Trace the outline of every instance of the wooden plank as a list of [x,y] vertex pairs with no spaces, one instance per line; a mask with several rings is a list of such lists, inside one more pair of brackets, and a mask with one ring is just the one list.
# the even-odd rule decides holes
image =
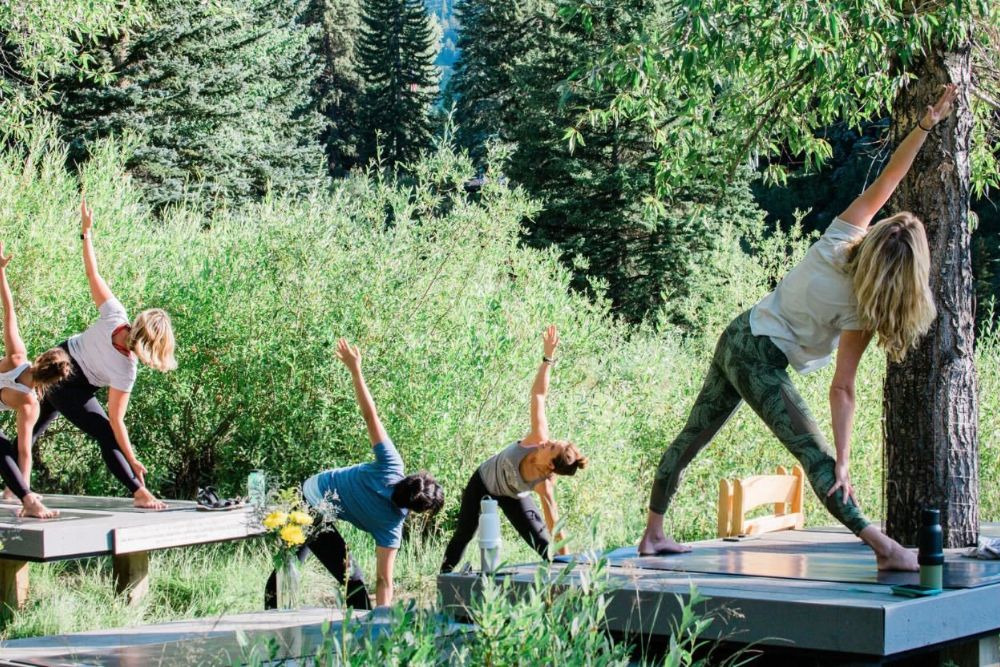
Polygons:
[[9,559],[0,560],[0,605],[2,605],[1,613],[5,614],[21,608],[27,600],[29,588],[29,566],[27,562]]
[[124,554],[223,541],[240,539],[263,533],[263,529],[255,525],[252,514],[249,510],[235,510],[226,512],[201,513],[183,520],[177,520],[118,528],[113,531],[113,541],[112,550],[114,554]]
[[149,556],[147,552],[137,552],[124,555],[117,555],[113,557],[113,572],[116,593],[127,596],[130,605],[135,605],[148,593],[149,587],[148,573],[149,567]]

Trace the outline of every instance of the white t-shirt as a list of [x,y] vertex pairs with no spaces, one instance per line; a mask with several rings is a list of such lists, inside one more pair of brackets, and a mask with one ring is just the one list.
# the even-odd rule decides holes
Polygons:
[[84,332],[69,338],[68,345],[70,354],[79,365],[88,381],[95,387],[110,387],[125,392],[131,392],[137,373],[137,361],[134,354],[127,356],[114,347],[112,340],[113,333],[118,327],[129,324],[127,312],[117,299],[112,298],[105,301],[99,308],[99,319]]
[[849,247],[865,235],[867,231],[836,217],[820,239],[810,247],[805,256],[780,282],[775,289],[753,307],[750,317],[751,332],[755,335],[768,336],[786,356],[793,368],[804,375],[830,363],[832,352],[837,348],[841,331],[863,329],[858,314],[852,279],[843,269]]

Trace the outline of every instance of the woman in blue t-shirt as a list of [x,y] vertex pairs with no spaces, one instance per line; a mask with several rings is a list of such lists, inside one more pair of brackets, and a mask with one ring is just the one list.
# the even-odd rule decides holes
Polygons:
[[[554,494],[556,475],[574,475],[577,470],[586,467],[588,460],[572,442],[550,440],[545,406],[551,372],[559,339],[555,326],[550,325],[543,335],[543,356],[531,389],[530,400],[530,431],[521,440],[513,443],[481,464],[472,475],[463,493],[455,532],[446,548],[440,572],[451,572],[460,561],[465,548],[477,530],[480,500],[487,496],[496,499],[500,508],[522,538],[543,558],[549,558],[551,534],[558,520],[558,513]],[[531,495],[533,491],[543,504],[541,514]],[[566,553],[564,546],[559,553]],[[563,535],[556,535],[558,541]]]
[[[408,512],[437,512],[444,503],[443,489],[429,473],[423,471],[405,477],[403,461],[380,420],[361,370],[361,353],[342,338],[338,343],[336,355],[350,371],[357,401],[366,425],[376,460],[347,467],[324,471],[307,479],[302,486],[304,499],[315,510],[328,503],[335,511],[337,520],[345,520],[373,536],[376,546],[376,606],[387,606],[392,602],[394,561],[401,543],[403,523]],[[318,526],[314,537],[298,551],[298,558],[303,561],[311,551],[341,584],[347,583],[346,605],[358,609],[370,609],[371,605],[363,577],[343,538],[333,524]],[[265,606],[273,609],[276,601],[276,578],[273,572],[266,585]]]
[[[664,515],[680,481],[683,470],[710,441],[745,400],[801,464],[814,490],[830,512],[874,551],[879,570],[917,570],[917,557],[868,521],[856,501],[849,473],[850,440],[855,408],[855,379],[859,361],[875,335],[891,361],[898,362],[918,343],[936,316],[929,284],[930,255],[923,225],[912,213],[899,213],[869,226],[905,176],[930,131],[949,114],[957,89],[951,84],[896,149],[881,175],[843,212],[772,292],[730,323],[720,337],[708,373],[685,426],[661,457],[650,496],[646,530],[638,544],[639,555],[659,555],[689,551],[664,532]],[[827,443],[809,409],[787,373],[788,365],[805,374],[829,363],[836,349],[836,366],[829,392],[834,448]]]

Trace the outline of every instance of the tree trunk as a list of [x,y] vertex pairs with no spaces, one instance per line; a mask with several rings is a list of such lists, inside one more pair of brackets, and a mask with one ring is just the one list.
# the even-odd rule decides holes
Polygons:
[[893,145],[898,145],[940,93],[942,84],[955,83],[960,87],[954,114],[932,131],[911,170],[890,202],[892,212],[907,210],[919,216],[926,228],[931,254],[931,287],[939,313],[928,334],[901,364],[889,363],[884,385],[884,430],[886,478],[886,533],[906,545],[916,545],[922,508],[940,508],[946,547],[974,545],[978,534],[978,396],[974,354],[975,310],[971,258],[969,147],[973,121],[970,109],[970,51],[967,44],[953,51],[936,49],[914,67],[915,80],[899,93],[893,107]]

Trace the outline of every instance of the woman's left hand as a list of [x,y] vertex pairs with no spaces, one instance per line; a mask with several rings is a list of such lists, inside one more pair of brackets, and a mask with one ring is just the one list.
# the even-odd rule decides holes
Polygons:
[[839,490],[843,490],[843,499],[845,503],[850,499],[854,504],[859,506],[850,478],[848,462],[837,462],[835,465],[835,482],[828,492],[827,497],[829,497]]
[[952,106],[957,94],[957,86],[954,84],[947,84],[944,91],[934,105],[930,105],[926,108],[926,112],[920,122],[924,128],[931,128],[949,116],[952,110]]

